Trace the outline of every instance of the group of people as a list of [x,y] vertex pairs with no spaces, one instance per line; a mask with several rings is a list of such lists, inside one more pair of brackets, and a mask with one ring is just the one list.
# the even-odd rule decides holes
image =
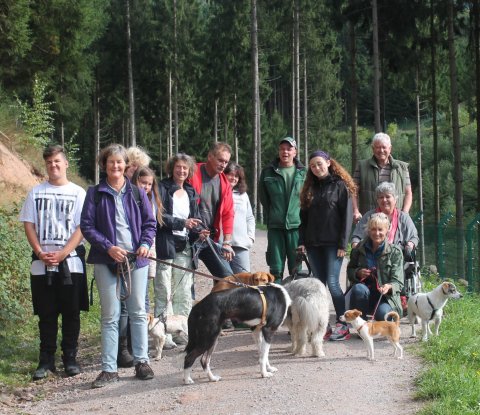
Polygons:
[[[39,364],[33,376],[34,380],[42,379],[55,370],[55,355],[57,344],[58,316],[62,316],[62,357],[66,374],[72,377],[80,372],[77,357],[81,310],[88,310],[88,295],[83,238],[91,244],[87,262],[94,265],[94,274],[101,304],[101,372],[92,384],[94,389],[119,380],[118,367],[135,366],[135,376],[142,380],[153,379],[154,373],[149,364],[147,314],[151,309],[156,316],[175,314],[188,316],[195,296],[192,271],[200,258],[213,276],[222,277],[250,270],[250,251],[255,239],[255,220],[248,196],[244,168],[230,160],[232,151],[227,143],[218,142],[211,146],[206,162],[198,163],[189,155],[180,152],[168,160],[165,179],[158,182],[152,169],[148,167],[151,159],[141,149],[112,144],[101,150],[98,161],[103,176],[99,183],[85,191],[67,179],[68,160],[61,145],[49,146],[43,153],[49,180],[31,189],[20,214],[32,250],[31,283],[34,312],[39,318],[40,344]],[[412,197],[407,165],[392,158],[390,138],[385,134],[376,134],[373,140],[373,158],[360,162],[352,178],[346,170],[325,151],[317,150],[310,155],[307,168],[298,160],[296,140],[288,136],[279,142],[278,157],[261,171],[259,193],[268,230],[267,264],[279,284],[283,278],[286,260],[290,275],[297,264],[297,252],[306,253],[314,275],[330,289],[338,321],[327,335],[332,341],[349,338],[348,327],[338,319],[345,311],[345,295],[339,284],[340,268],[350,240],[352,222],[358,222],[351,241],[353,249],[347,271],[348,277],[354,284],[349,304],[367,313],[375,307],[375,318],[381,319],[390,310],[401,311],[400,292],[403,285],[403,249],[408,252],[415,248],[418,242],[415,226],[408,215]],[[150,305],[149,282],[154,279],[154,307]],[[186,339],[169,338],[170,348]],[[402,203],[402,210],[397,209],[396,203]]]

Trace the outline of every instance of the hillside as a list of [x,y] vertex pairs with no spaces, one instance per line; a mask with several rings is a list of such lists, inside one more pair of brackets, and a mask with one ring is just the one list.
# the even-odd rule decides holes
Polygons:
[[43,174],[26,161],[18,154],[14,150],[10,150],[4,143],[0,142],[0,207],[8,207],[15,203],[21,202],[29,190],[35,185],[39,183],[43,180]]

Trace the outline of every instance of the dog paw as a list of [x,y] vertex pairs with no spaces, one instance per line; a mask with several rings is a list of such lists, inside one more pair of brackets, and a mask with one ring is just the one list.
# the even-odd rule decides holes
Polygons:
[[152,360],[156,361],[160,361],[161,359],[161,355],[159,355],[152,358],[154,359]]
[[189,385],[194,384],[194,382],[192,378],[186,378],[188,379],[184,379],[184,383],[185,385]]
[[321,351],[322,352],[317,352],[313,354],[313,357],[325,357],[325,352]]
[[267,370],[267,372],[273,373],[278,371],[278,369],[272,366],[268,366],[266,370]]
[[262,377],[265,378],[269,378],[273,376],[273,373],[269,372],[264,372],[266,373],[262,373]]
[[217,382],[221,380],[222,378],[219,376],[215,375],[211,375],[210,377],[209,375],[209,380],[212,382]]

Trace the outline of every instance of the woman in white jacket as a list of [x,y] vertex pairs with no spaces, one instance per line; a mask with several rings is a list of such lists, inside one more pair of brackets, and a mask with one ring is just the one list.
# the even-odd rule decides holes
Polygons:
[[227,178],[232,186],[233,194],[235,216],[234,217],[234,224],[231,245],[235,255],[230,264],[234,273],[246,272],[250,272],[250,250],[255,239],[255,220],[249,198],[246,192],[247,188],[244,170],[241,166],[231,161],[224,171]]

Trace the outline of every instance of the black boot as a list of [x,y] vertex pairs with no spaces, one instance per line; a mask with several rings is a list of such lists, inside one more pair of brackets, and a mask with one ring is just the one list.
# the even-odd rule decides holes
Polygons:
[[74,376],[79,375],[81,371],[79,366],[76,361],[76,357],[77,351],[76,349],[74,350],[64,350],[62,357],[65,372],[67,376]]
[[56,371],[55,364],[55,358],[54,353],[40,352],[39,364],[36,370],[33,375],[33,380],[35,381],[47,378],[50,373],[54,373]]
[[120,367],[124,368],[128,368],[133,367],[133,362],[134,360],[128,349],[128,340],[127,336],[123,336],[119,338],[119,344],[117,360],[117,365]]

